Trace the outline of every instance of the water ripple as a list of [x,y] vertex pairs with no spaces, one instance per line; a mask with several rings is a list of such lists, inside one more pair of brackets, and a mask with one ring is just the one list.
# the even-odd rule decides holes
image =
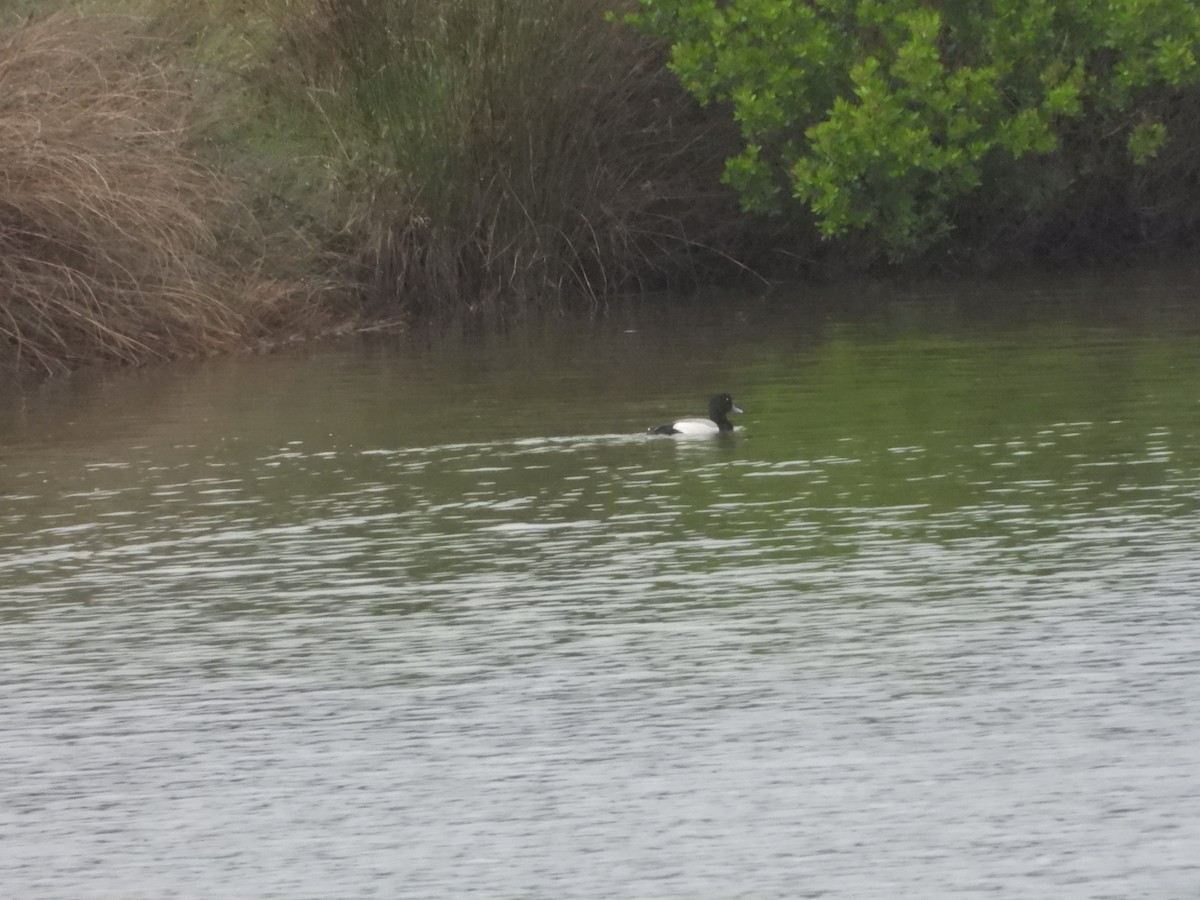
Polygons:
[[[386,443],[359,431],[326,443],[272,439],[251,446],[148,442],[82,466],[69,450],[6,455],[0,525],[0,875],[10,895],[39,897],[528,896],[1187,897],[1198,892],[1200,687],[1200,442],[1185,413],[1052,409],[1014,422],[967,404],[917,429],[887,418],[894,396],[871,404],[883,421],[802,415],[820,394],[778,387],[758,404],[791,402],[728,441],[682,444],[636,434]],[[863,376],[860,389],[891,390],[889,380]]]

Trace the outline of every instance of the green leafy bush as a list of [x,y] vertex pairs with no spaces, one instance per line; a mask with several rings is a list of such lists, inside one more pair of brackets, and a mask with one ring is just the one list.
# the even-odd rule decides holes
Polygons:
[[[1086,184],[1119,183],[1122,201],[1138,202],[1130,193],[1145,188],[1134,167],[1151,162],[1173,136],[1166,121],[1200,81],[1200,10],[1192,0],[1062,0],[806,0],[643,0],[633,23],[672,42],[671,69],[699,101],[729,104],[745,145],[727,164],[724,177],[748,209],[775,214],[798,202],[809,209],[822,236],[865,233],[893,260],[926,252],[969,217],[960,214],[970,200],[1017,227],[1034,219],[1041,228],[1097,200]],[[1152,193],[1162,193],[1162,178],[1195,179],[1195,163],[1178,158],[1184,169],[1159,174]]]

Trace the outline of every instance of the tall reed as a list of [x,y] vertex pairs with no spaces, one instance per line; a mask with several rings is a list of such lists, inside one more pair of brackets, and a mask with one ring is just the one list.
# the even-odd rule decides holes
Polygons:
[[306,85],[304,99],[314,128],[327,132],[344,186],[358,198],[349,224],[368,280],[380,304],[421,313],[515,301],[523,305],[557,303],[565,295],[595,296],[695,276],[729,249],[737,208],[717,180],[734,136],[730,124],[692,104],[663,67],[662,48],[605,17],[611,0],[315,0],[288,24],[287,60]]

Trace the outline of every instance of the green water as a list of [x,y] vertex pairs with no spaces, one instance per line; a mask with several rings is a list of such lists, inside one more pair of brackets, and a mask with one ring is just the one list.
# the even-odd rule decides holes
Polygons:
[[[1188,273],[1133,273],[1061,280],[720,294],[687,304],[655,297],[616,305],[599,319],[542,321],[479,334],[467,329],[132,372],[83,374],[4,400],[0,476],[0,880],[20,896],[594,896],[1189,896],[1200,888],[1200,780],[1195,763],[1200,714],[1200,304]],[[729,439],[682,441],[645,435],[646,426],[702,411],[716,390],[730,391],[745,412]]]

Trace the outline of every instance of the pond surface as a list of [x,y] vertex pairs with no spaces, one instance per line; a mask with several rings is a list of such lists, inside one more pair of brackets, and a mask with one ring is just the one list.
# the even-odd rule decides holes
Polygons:
[[[451,333],[131,372],[73,376],[0,402],[0,880],[12,897],[846,897],[1178,898],[1200,896],[1200,311],[1195,278],[1135,273],[1048,283],[974,284],[719,296],[689,305],[649,299],[587,322],[557,320],[489,334]],[[702,410],[714,390],[728,390],[745,410],[731,439],[688,442],[644,435],[646,426]]]

